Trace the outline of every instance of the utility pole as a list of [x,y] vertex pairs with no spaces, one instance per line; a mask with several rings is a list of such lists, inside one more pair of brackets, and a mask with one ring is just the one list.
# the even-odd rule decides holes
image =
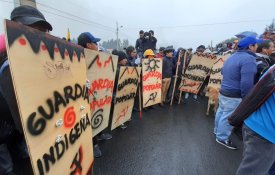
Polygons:
[[118,22],[116,22],[116,37],[117,43],[116,42],[117,45],[116,47],[118,51],[119,48],[119,39],[118,35],[119,29],[123,27],[124,26],[118,26]]
[[36,0],[14,0],[14,6],[17,7],[23,5],[27,5],[31,6],[35,8],[37,8],[36,5]]
[[116,42],[117,40],[116,45],[117,51],[119,49],[118,36],[118,32],[119,30],[118,26],[118,22],[116,22]]

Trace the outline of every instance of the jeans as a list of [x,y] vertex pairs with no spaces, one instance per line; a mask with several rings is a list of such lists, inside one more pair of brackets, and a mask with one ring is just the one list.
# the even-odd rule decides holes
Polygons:
[[219,105],[218,109],[216,113],[215,120],[215,125],[214,132],[216,135],[216,139],[220,140],[221,141],[228,141],[231,134],[231,132],[233,128],[228,122],[228,118],[234,111],[240,103],[243,100],[240,98],[233,98],[224,96],[220,94],[219,95]]
[[239,167],[237,171],[236,175],[274,175],[275,154],[275,144],[272,143],[262,137],[256,133],[244,124],[243,127],[243,139],[244,145],[243,158]]

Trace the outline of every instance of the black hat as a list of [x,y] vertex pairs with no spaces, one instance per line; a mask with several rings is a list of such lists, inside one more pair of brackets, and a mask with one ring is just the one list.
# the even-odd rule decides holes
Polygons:
[[165,47],[161,47],[160,46],[159,51],[164,51],[165,49]]
[[205,49],[207,48],[203,45],[201,45],[196,49]]
[[164,52],[165,54],[170,52],[174,52],[175,51],[172,47],[169,47],[165,48]]
[[141,30],[140,29],[139,34],[144,34],[144,32],[145,31]]
[[25,5],[21,5],[23,6],[16,7],[11,13],[11,17],[10,15],[11,20],[16,21],[18,21],[25,25],[29,25],[37,23],[43,24],[48,30],[52,31],[52,27],[50,23],[46,21],[45,17],[44,16],[40,11],[35,8],[31,6]]
[[121,51],[118,51],[117,54],[118,58],[118,62],[119,62],[124,59],[127,59],[127,54],[126,56],[125,52]]

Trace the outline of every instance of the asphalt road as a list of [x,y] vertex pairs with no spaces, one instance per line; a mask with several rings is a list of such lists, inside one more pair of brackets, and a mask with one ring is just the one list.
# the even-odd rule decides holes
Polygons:
[[[168,104],[162,108],[157,105],[154,109],[143,112],[143,117],[141,121],[137,113],[133,113],[132,121],[128,122],[125,131],[119,128],[111,132],[114,139],[99,142],[103,155],[101,158],[96,158],[94,165],[94,174],[97,175],[234,175],[237,169],[241,159],[242,149],[242,142],[234,133],[231,138],[238,146],[239,150],[230,150],[222,146],[215,142],[215,138],[213,133],[214,121],[214,115],[206,117],[205,112],[206,112],[207,98],[199,99],[199,104],[190,97],[186,104],[174,104],[171,108]],[[15,165],[15,171],[17,175],[32,175],[31,166],[29,160],[16,160]]]
[[214,115],[207,117],[205,115],[207,104],[207,98],[199,99],[200,103],[195,102],[190,96],[186,104],[175,104],[171,107],[167,105],[162,108],[158,106],[143,113],[142,121],[138,118],[138,113],[134,113],[132,121],[127,123],[128,128],[124,130],[119,128],[112,131],[113,139],[106,141],[100,142],[100,147],[104,156],[95,159],[94,170],[94,175],[234,175],[240,162],[242,154],[242,141],[234,134],[232,134],[232,141],[237,144],[239,150],[230,150],[222,146],[215,142],[215,138],[213,133],[214,121]]

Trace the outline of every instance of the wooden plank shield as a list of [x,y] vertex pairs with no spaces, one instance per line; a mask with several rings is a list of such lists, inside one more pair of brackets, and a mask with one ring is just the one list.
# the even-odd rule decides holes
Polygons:
[[140,75],[141,69],[140,67],[131,67],[121,66],[120,68],[120,72],[118,78],[117,90],[116,91],[114,109],[111,128],[112,130],[116,128],[130,119],[131,117],[132,112],[134,103],[134,99],[136,95],[139,82]]
[[146,107],[151,106],[156,104],[161,103],[161,97],[162,77],[162,59],[156,58],[152,58],[150,59],[142,59],[142,83],[143,103],[143,107]]
[[93,131],[93,136],[95,136],[104,129],[108,127],[113,92],[114,88],[114,84],[117,66],[117,62],[118,60],[117,56],[104,53],[87,49],[85,49],[85,53],[87,70],[87,75],[90,82],[89,96],[90,102],[90,108],[92,116],[92,123],[91,123]]
[[211,68],[213,65],[217,57],[213,55],[209,54],[203,54],[195,53],[192,57],[192,58],[187,68],[185,73],[183,74],[182,81],[179,87],[180,90],[186,92],[190,93],[197,94],[204,81],[206,77],[210,72]]
[[221,56],[217,56],[217,58],[211,70],[210,78],[209,80],[208,87],[212,87],[218,90],[219,90],[221,86],[222,78],[221,70],[223,66],[224,63],[230,55],[225,55]]
[[83,48],[34,29],[10,21],[6,21],[6,36],[8,56],[10,65],[14,88],[24,132],[29,152],[34,173],[40,175],[49,174],[53,175],[62,174],[87,174],[91,167],[93,162],[93,156],[91,120],[88,99],[88,94],[86,86],[86,65]]

